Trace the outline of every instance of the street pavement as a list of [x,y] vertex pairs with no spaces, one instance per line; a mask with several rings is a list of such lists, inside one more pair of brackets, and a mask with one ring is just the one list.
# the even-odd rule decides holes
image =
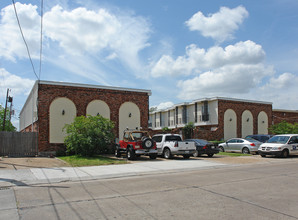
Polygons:
[[130,164],[112,165],[100,166],[78,167],[37,168],[13,170],[0,170],[0,187],[22,186],[45,183],[54,183],[68,181],[75,181],[90,180],[110,178],[115,178],[140,175],[157,174],[190,170],[194,170],[208,168],[215,168],[219,166],[228,166],[225,164],[201,160],[169,160],[167,161],[158,161],[142,162]]

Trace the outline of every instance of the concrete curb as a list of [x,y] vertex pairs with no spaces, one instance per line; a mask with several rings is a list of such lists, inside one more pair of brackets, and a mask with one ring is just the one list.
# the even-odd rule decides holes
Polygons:
[[35,168],[19,170],[10,170],[0,171],[0,187],[19,186],[25,186],[37,184],[55,183],[73,181],[81,181],[101,179],[105,179],[127,177],[142,175],[163,174],[194,170],[215,168],[225,166],[232,166],[224,164],[206,161],[190,160],[183,160],[179,161],[169,160],[171,161],[148,162],[144,162],[132,164],[109,165],[103,166],[77,167],[40,168]]

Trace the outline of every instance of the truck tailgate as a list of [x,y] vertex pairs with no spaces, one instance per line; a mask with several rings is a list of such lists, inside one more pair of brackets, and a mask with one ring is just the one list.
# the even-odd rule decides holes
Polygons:
[[195,144],[194,142],[180,141],[182,142],[178,142],[178,146],[179,150],[196,150]]

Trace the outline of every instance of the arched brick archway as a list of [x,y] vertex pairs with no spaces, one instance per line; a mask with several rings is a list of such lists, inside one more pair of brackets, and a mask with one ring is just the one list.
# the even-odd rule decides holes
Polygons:
[[105,118],[110,119],[110,109],[106,102],[105,102],[101,100],[92,100],[88,105],[86,109],[86,115],[97,116],[95,115],[100,115],[104,117]]
[[253,133],[253,121],[254,119],[252,114],[249,110],[245,110],[242,114],[241,120],[243,121],[241,122],[242,128],[242,136],[243,138],[247,136],[248,135],[252,135]]
[[119,113],[119,137],[121,140],[123,133],[123,132],[126,128],[133,129],[134,129],[141,126],[141,116],[139,107],[134,103],[132,102],[125,102],[120,106]]
[[268,134],[268,115],[263,111],[261,111],[258,115],[258,134]]
[[76,118],[77,110],[75,105],[70,99],[63,97],[59,97],[55,99],[54,99],[50,105],[49,112],[49,143],[64,143],[64,138],[66,133],[63,130],[65,124],[71,124],[74,120],[75,116]]
[[230,109],[227,109],[224,114],[224,139],[226,140],[232,138],[237,137],[237,116],[234,110]]

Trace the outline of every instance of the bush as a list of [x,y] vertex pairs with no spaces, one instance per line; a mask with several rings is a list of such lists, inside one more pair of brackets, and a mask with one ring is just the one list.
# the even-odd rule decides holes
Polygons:
[[271,126],[269,129],[269,131],[273,134],[297,134],[298,132],[298,123],[292,124],[285,121],[282,121],[282,122]]
[[182,130],[183,130],[184,139],[189,139],[193,137],[194,124],[191,122],[188,123],[188,124],[184,126]]
[[167,127],[163,127],[162,130],[164,133],[167,133],[172,132],[170,131],[172,130]]
[[66,130],[67,135],[64,141],[67,150],[66,150],[68,154],[72,154],[72,153],[83,156],[92,156],[96,154],[100,154],[108,152],[109,148],[112,144],[114,139],[114,135],[113,130],[114,126],[113,122],[99,115],[100,116],[86,116],[88,117],[82,116],[76,117],[73,123],[69,125],[65,125],[64,129]]

